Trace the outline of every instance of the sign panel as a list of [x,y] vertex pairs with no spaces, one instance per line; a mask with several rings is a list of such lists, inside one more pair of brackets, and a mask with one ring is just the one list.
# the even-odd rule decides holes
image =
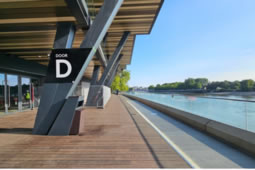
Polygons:
[[54,49],[51,54],[47,72],[46,81],[46,83],[72,83],[76,78],[81,68],[88,56],[91,50],[90,48],[81,48],[77,49]]

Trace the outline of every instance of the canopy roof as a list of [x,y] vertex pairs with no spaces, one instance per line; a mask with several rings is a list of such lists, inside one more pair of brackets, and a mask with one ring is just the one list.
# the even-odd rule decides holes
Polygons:
[[[46,66],[49,60],[49,55],[53,46],[56,30],[56,26],[58,22],[76,22],[78,29],[79,26],[67,6],[64,0],[0,0],[0,52],[3,53],[13,54],[18,56],[27,60],[35,61]],[[123,57],[121,61],[121,67],[125,68],[127,64],[130,64],[136,35],[141,34],[149,34],[157,17],[159,11],[164,0],[125,0],[113,22],[107,34],[105,43],[102,45],[105,56],[111,56],[121,38],[124,31],[130,31],[131,35],[122,51]],[[103,0],[89,0],[87,1],[92,19],[96,15],[102,5]],[[79,48],[80,44],[86,34],[83,30],[79,29],[76,34],[73,46],[73,48]],[[95,56],[94,59],[90,64],[89,68],[86,71],[85,76],[89,78],[92,76],[93,68],[94,65],[102,65]]]

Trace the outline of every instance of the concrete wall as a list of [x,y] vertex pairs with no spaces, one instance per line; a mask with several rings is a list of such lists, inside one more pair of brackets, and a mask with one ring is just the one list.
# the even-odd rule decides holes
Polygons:
[[82,96],[84,96],[84,103],[86,103],[89,91],[90,83],[91,82],[82,82],[81,85],[82,89],[81,94],[82,92]]
[[111,97],[111,89],[109,87],[105,86],[103,88],[103,107],[106,105]]
[[90,82],[85,81],[81,81],[80,83],[75,90],[73,94],[73,96],[83,96],[84,98],[84,103],[86,103],[89,91],[90,86]]
[[109,87],[98,85],[93,85],[91,86],[90,87],[89,91],[89,95],[88,99],[89,98],[86,103],[87,106],[92,106],[97,107],[104,108],[105,106],[108,102],[111,96],[111,89]]
[[160,104],[144,99],[139,98],[134,96],[123,94],[127,97],[136,100],[153,108],[167,115],[185,123],[186,124],[190,125],[192,127],[204,132],[225,142],[231,145],[240,149],[245,152],[254,156],[255,156],[255,133],[254,133],[247,131],[228,125],[199,116],[193,114]]

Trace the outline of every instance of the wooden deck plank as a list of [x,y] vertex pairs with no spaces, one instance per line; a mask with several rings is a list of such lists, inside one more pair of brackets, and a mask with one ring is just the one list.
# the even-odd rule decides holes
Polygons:
[[[36,112],[36,110],[24,112],[6,116],[0,118],[0,168],[159,168],[160,166],[153,155],[130,115],[118,96],[113,96],[105,109],[101,109],[87,108],[82,114],[81,132],[79,136],[53,137],[55,136],[39,136],[31,134]],[[165,164],[179,165],[175,167],[184,167],[179,157],[176,153],[166,151],[166,146],[163,140],[159,140],[159,135],[153,131],[145,130],[150,139],[150,143],[157,152],[158,155]],[[141,124],[142,127],[149,127],[145,124]]]

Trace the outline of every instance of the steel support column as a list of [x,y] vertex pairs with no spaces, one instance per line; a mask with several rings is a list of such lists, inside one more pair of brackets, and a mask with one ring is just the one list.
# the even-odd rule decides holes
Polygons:
[[53,48],[55,49],[72,48],[72,46],[76,30],[76,29],[73,23],[58,23],[57,26],[57,30],[55,39]]
[[108,75],[111,71],[114,65],[118,59],[119,56],[120,58],[120,53],[125,45],[130,34],[130,32],[124,32],[124,33],[119,43],[110,60],[108,63],[108,64],[98,84],[101,85],[103,85],[104,84],[106,79],[107,79]]
[[118,65],[114,71],[106,85],[106,86],[111,87],[112,83],[113,82],[116,75],[118,71],[120,65]]
[[[37,114],[33,131],[34,134],[45,135],[47,135],[55,121],[61,108],[64,104],[65,102],[65,98],[68,92],[72,85],[72,83],[45,83],[43,86],[43,91],[41,99],[39,108]],[[76,30],[73,24],[74,23],[58,23],[56,35],[54,45],[54,49],[58,49],[71,48],[73,43],[74,37]]]
[[21,111],[22,111],[22,102],[23,104],[22,97],[22,80],[21,75],[18,75],[18,110]]
[[87,100],[87,106],[94,106],[100,99],[99,95],[103,96],[104,95],[99,93],[102,91],[102,88],[105,84],[105,82],[109,75],[113,69],[113,68],[117,61],[121,61],[120,60],[122,56],[120,53],[125,45],[130,34],[130,32],[124,32],[122,37],[117,47],[108,63],[106,68],[105,68],[104,72],[99,81],[97,85],[101,86],[98,88],[99,87],[90,86],[90,88]]
[[64,104],[59,113],[59,114],[51,128],[48,134],[48,135],[55,136],[66,136],[70,134],[70,132],[72,125],[73,120],[75,112],[76,109],[79,101],[79,97],[77,96],[73,97],[71,97],[66,100]]
[[8,98],[9,96],[8,95],[8,90],[7,92],[8,88],[7,75],[8,74],[4,74],[5,79],[4,84],[5,82],[4,91],[5,105],[5,113],[8,114],[8,100],[9,102]]
[[71,12],[74,16],[76,19],[76,20],[80,26],[84,29],[89,28],[91,20],[90,22],[90,19],[88,7],[85,0],[65,0],[66,3]]
[[101,8],[92,25],[89,29],[83,41],[80,46],[82,48],[92,48],[92,49],[81,69],[81,70],[76,79],[74,83],[66,97],[67,98],[72,95],[78,84],[82,78],[89,64],[96,52],[98,48],[114,19],[114,18],[119,10],[124,0],[106,0],[108,1],[104,1],[104,3]]
[[118,69],[120,65],[120,61],[122,57],[122,55],[120,55],[120,56],[113,68],[108,77],[105,83],[104,84],[109,87],[110,87],[114,79]]
[[99,47],[97,53],[99,53],[100,54],[99,59],[105,69],[106,66],[107,68],[108,60],[107,58],[104,54],[105,51],[102,49],[104,48],[105,50],[106,47],[106,43],[108,35],[108,34],[107,32],[102,41],[102,42]]
[[[53,125],[54,121],[56,120],[61,109],[69,98],[73,93],[83,76],[85,71],[96,52],[100,44],[118,11],[122,4],[124,0],[107,0],[107,2],[105,1],[92,25],[87,32],[84,40],[81,44],[80,48],[90,48],[92,49],[89,54],[80,71],[77,77],[73,83],[53,84],[48,83],[44,85],[43,95],[41,99],[41,102],[36,119],[35,124],[33,131],[34,134],[40,134],[44,135],[49,133],[50,129]],[[62,31],[56,34],[56,41],[54,44],[54,48],[71,48],[72,44],[69,40],[73,40],[73,37],[68,35],[74,35],[69,29],[68,33],[61,33]],[[60,26],[58,26],[59,29],[64,28]],[[63,35],[61,36],[58,39],[58,35]],[[66,41],[66,43],[62,43]]]
[[[71,12],[74,16],[79,25],[84,29],[88,29],[90,26],[92,22],[91,22],[89,14],[88,7],[85,1],[86,0],[65,0],[66,3]],[[98,50],[97,49],[96,55],[99,60],[103,66],[104,67],[108,66],[107,65],[107,59],[106,59],[103,51],[101,45],[99,45]]]
[[101,45],[98,47],[98,49],[96,53],[97,58],[98,58],[104,68],[105,67],[107,66],[107,60],[105,56],[102,48]]
[[96,85],[97,83],[98,78],[100,70],[100,66],[96,65],[94,67],[93,74],[91,82],[91,85]]

